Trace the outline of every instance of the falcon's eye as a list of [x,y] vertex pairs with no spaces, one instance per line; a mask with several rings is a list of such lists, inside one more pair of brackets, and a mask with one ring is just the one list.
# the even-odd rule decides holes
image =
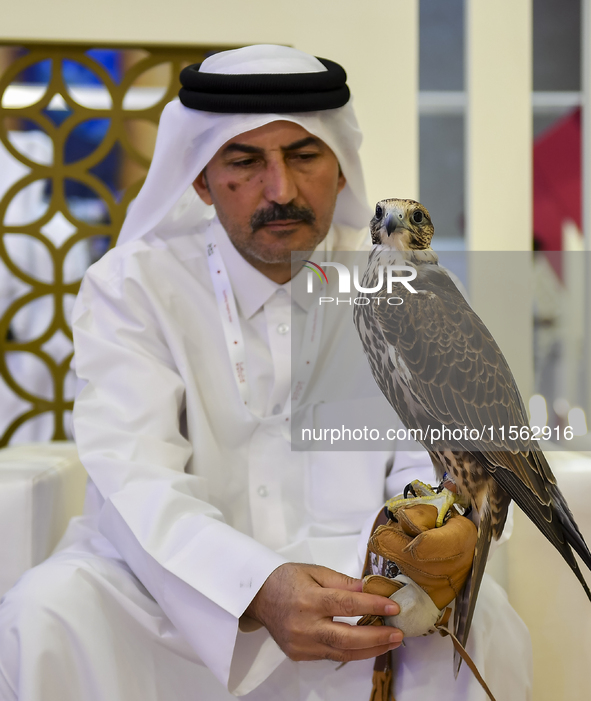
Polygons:
[[377,206],[376,204],[375,215],[376,219],[381,219],[383,214],[383,210],[381,206],[378,204]]
[[413,216],[413,220],[417,223],[421,223],[423,219],[423,213],[419,210],[418,210],[414,212]]

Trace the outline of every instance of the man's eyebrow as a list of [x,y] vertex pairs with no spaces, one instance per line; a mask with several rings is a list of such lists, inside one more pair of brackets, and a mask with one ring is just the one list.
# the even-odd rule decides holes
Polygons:
[[313,136],[308,136],[289,145],[285,147],[281,147],[283,151],[288,151],[295,150],[306,147],[312,145],[320,147],[321,141],[317,138]]
[[252,146],[245,144],[236,143],[232,143],[224,148],[223,153],[224,155],[236,152],[252,154],[260,154],[264,153],[264,150],[258,147]]
[[[224,148],[223,153],[225,155],[229,155],[236,152],[240,153],[253,154],[259,155],[264,153],[264,149],[246,144],[236,143],[230,143]],[[307,136],[280,149],[285,152],[301,149],[311,145],[320,147],[321,142],[318,138],[311,136]]]

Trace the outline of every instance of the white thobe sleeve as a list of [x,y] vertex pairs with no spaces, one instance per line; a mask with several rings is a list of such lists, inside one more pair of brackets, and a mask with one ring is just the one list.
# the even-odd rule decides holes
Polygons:
[[[179,429],[179,418],[185,406],[185,387],[162,331],[168,320],[158,318],[149,292],[134,280],[117,275],[106,281],[92,268],[85,278],[73,314],[76,369],[81,388],[74,409],[74,430],[81,460],[104,500],[98,526],[213,674],[234,693],[245,694],[264,680],[285,657],[265,630],[250,634],[238,633],[239,618],[269,575],[285,561],[281,556],[225,523],[221,512],[208,502],[208,486],[205,478],[184,472],[193,449]],[[248,655],[237,654],[238,664],[232,663],[237,646],[248,650]]]

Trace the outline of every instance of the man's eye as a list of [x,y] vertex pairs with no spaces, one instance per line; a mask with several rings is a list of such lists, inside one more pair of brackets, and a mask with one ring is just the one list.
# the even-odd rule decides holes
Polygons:
[[253,158],[246,158],[236,161],[232,162],[232,165],[238,167],[248,167],[253,165],[257,163],[257,159]]
[[315,152],[306,152],[302,153],[297,153],[292,155],[292,158],[302,161],[307,161],[312,160],[318,157],[319,154]]

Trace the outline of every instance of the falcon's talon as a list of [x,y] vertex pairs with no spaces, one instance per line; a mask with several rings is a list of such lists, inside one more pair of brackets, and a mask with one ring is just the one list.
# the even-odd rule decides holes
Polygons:
[[408,497],[408,492],[412,493],[413,497],[417,496],[413,488],[412,483],[410,483],[405,486],[403,494],[405,499],[409,498]]
[[436,527],[442,526],[446,519],[452,506],[456,503],[462,505],[463,499],[457,494],[443,487],[440,492],[428,485],[418,480],[414,480],[404,489],[404,494],[412,493],[416,496],[409,498],[402,496],[395,497],[386,502],[386,507],[390,514],[394,519],[397,511],[402,507],[413,506],[419,504],[424,504],[436,506],[438,514],[436,522]]

